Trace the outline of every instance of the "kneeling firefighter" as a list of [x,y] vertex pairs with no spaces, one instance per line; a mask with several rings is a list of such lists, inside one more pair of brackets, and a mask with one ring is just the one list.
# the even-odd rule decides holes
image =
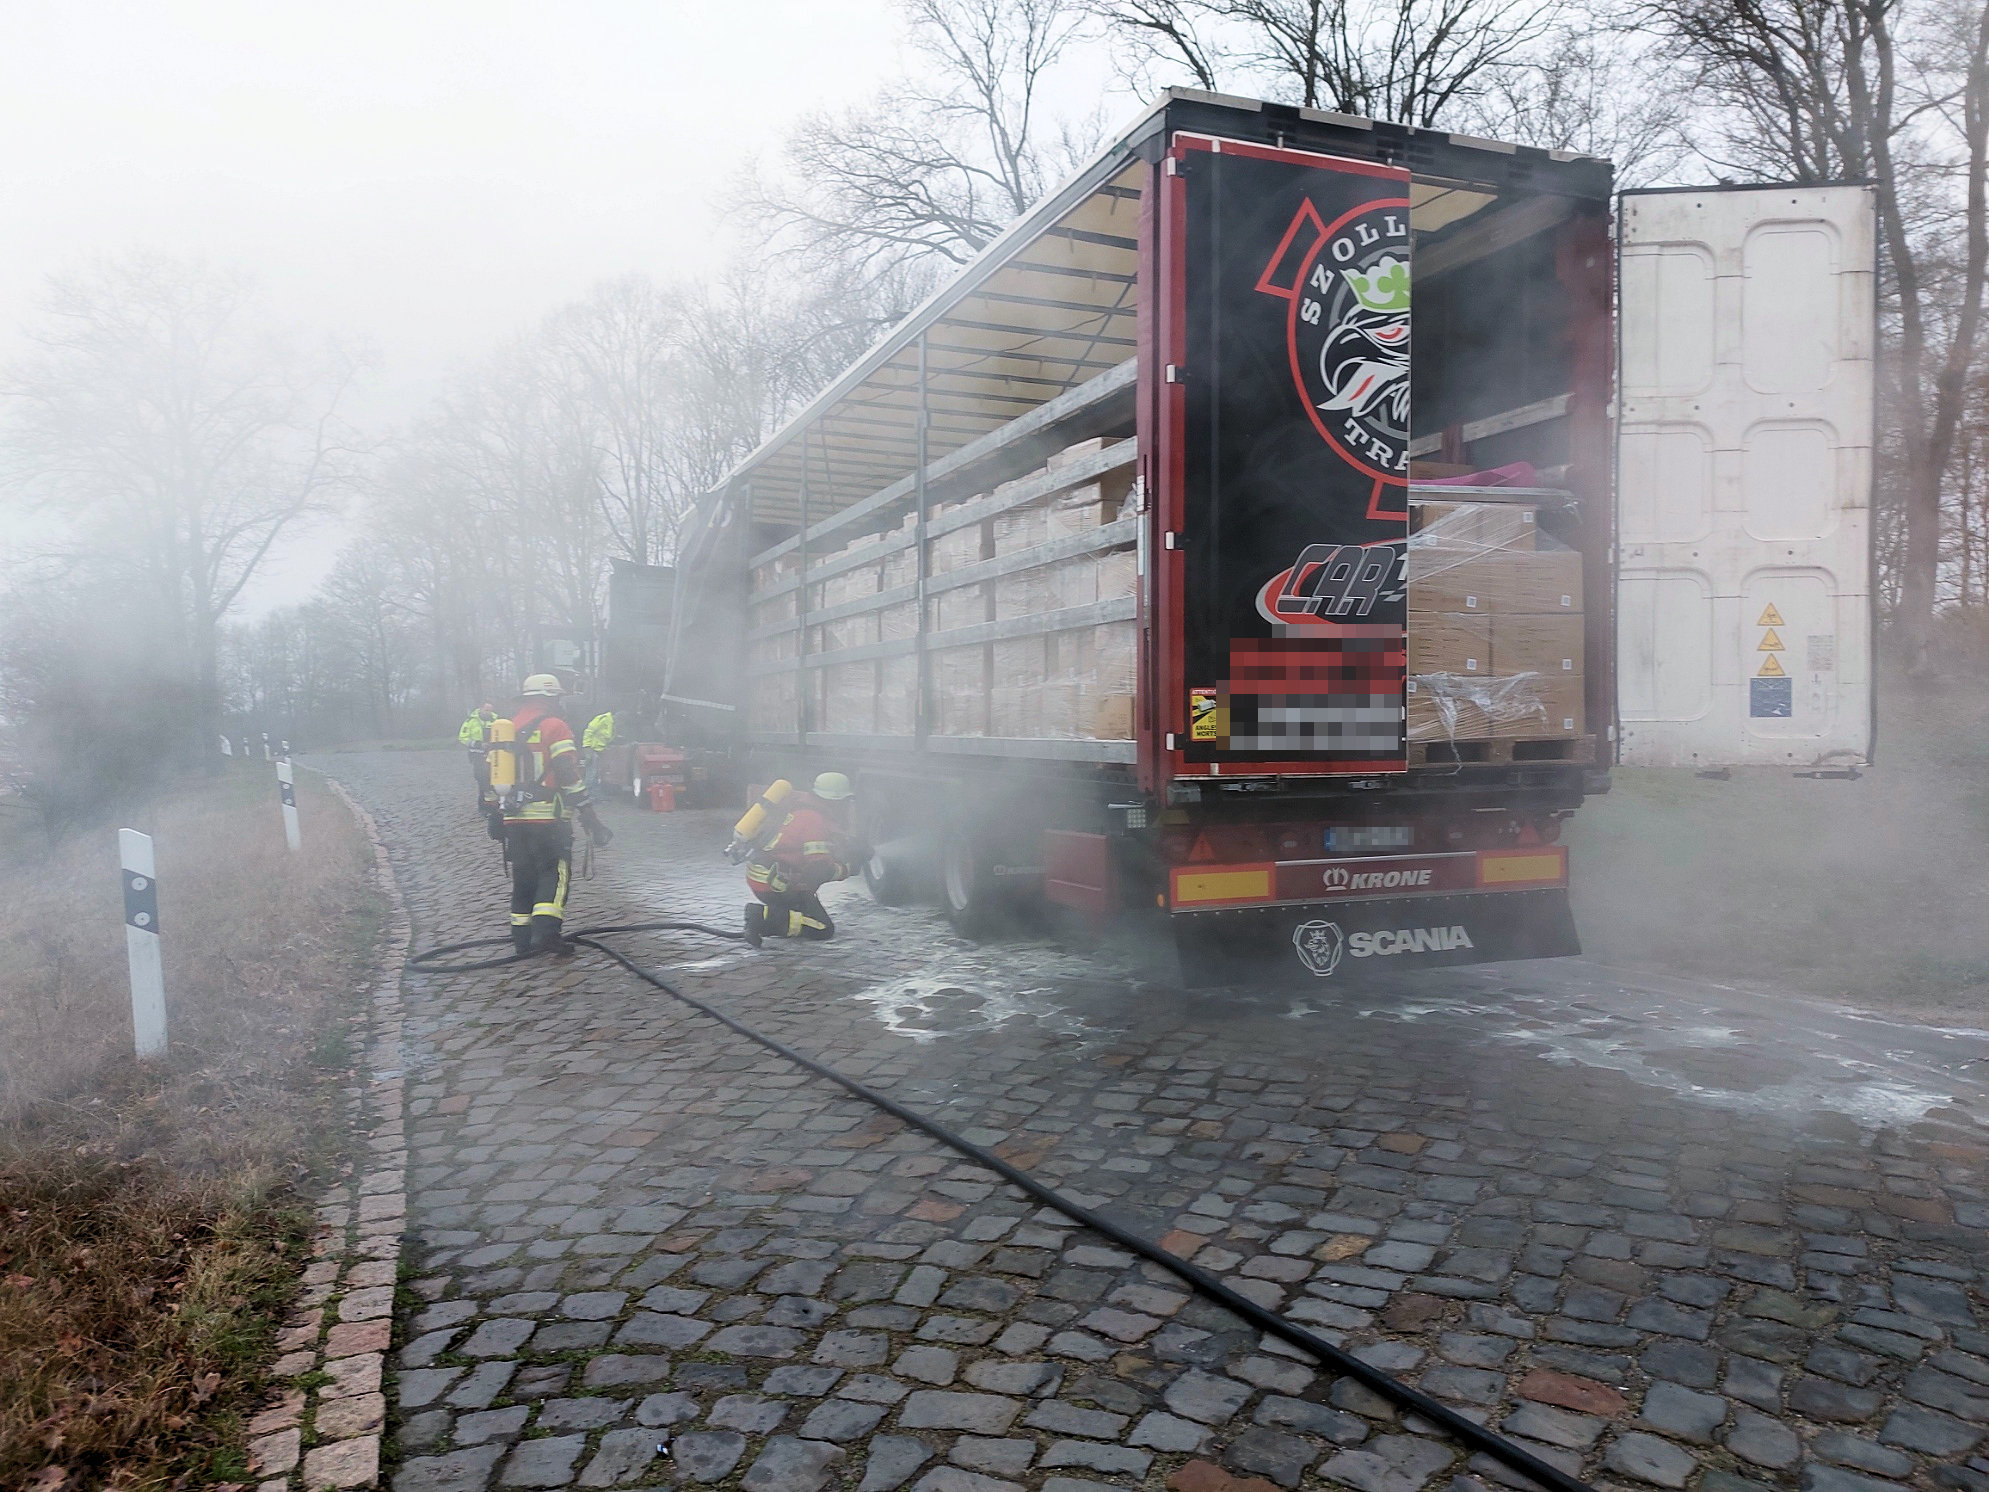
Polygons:
[[810,792],[797,792],[784,780],[772,785],[735,828],[731,857],[746,860],[747,883],[758,900],[745,908],[745,931],[748,942],[757,947],[765,936],[826,940],[834,936],[834,924],[817,895],[822,885],[851,876],[865,855],[849,826],[853,792],[846,774],[826,771],[815,778]]
[[613,836],[598,817],[582,779],[578,747],[571,728],[558,713],[556,701],[563,691],[558,678],[550,674],[535,674],[523,680],[521,707],[511,719],[494,721],[489,731],[491,783],[495,801],[491,816],[493,836],[503,838],[512,875],[510,922],[513,945],[521,953],[551,948],[568,949],[561,936],[571,865],[573,818],[579,818],[594,845],[606,848]]

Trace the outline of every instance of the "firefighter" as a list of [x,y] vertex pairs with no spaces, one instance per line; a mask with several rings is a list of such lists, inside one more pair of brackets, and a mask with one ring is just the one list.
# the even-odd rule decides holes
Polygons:
[[486,812],[488,803],[489,777],[486,746],[490,724],[497,718],[494,706],[488,700],[469,713],[459,730],[459,743],[466,748],[477,795],[477,809],[479,813]]
[[615,727],[614,714],[610,711],[604,711],[591,719],[585,728],[581,739],[584,779],[590,791],[598,786],[598,766],[601,755],[613,743]]
[[500,748],[510,756],[510,764],[498,767],[496,791],[512,878],[510,925],[514,947],[521,953],[549,949],[571,953],[561,934],[570,877],[574,817],[579,819],[594,844],[605,848],[613,837],[589,800],[580,769],[578,748],[569,725],[559,716],[557,701],[563,690],[556,675],[536,673],[523,681],[520,707],[509,723],[511,744]]
[[815,778],[810,793],[792,793],[779,805],[784,814],[777,830],[754,850],[746,865],[747,883],[758,900],[745,908],[745,935],[756,948],[766,936],[824,940],[834,937],[834,924],[817,895],[822,885],[851,876],[864,857],[850,826],[852,790],[848,777],[840,772],[823,772]]

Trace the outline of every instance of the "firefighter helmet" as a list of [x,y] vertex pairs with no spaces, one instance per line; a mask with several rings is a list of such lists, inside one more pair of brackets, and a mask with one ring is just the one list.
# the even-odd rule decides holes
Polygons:
[[521,696],[526,697],[559,697],[564,691],[557,676],[549,673],[536,673],[525,678],[521,687]]
[[844,773],[831,771],[821,773],[813,780],[812,793],[816,798],[830,802],[846,800],[854,794],[849,778]]

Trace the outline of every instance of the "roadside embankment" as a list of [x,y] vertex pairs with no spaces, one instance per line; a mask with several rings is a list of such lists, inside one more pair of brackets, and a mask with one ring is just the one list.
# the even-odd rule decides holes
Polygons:
[[0,882],[0,1196],[0,1485],[57,1488],[205,1485],[245,1476],[245,1420],[264,1396],[278,1328],[305,1261],[314,1192],[346,1167],[341,1094],[355,1065],[359,991],[382,917],[364,836],[346,808],[309,773],[297,782],[305,854],[286,851],[271,767],[239,762],[222,775],[189,786],[125,820],[155,837],[169,1028],[167,1057],[142,1064],[134,1060],[115,825],[82,831],[51,848],[27,825],[5,825]]

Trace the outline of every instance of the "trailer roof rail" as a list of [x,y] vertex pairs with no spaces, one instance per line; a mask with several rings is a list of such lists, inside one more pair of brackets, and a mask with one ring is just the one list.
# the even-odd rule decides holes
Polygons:
[[[787,534],[762,560],[837,531],[913,500],[922,449],[928,483],[969,476],[976,463],[1026,465],[1042,456],[1029,438],[1129,432],[1138,299],[1140,199],[1147,171],[1177,130],[1411,166],[1415,232],[1434,250],[1510,193],[1609,200],[1609,165],[1586,157],[1190,89],[1166,93],[748,455],[702,505],[713,512],[731,494],[744,500],[751,520]],[[1482,233],[1460,258],[1496,245],[1554,208],[1536,206]],[[1123,428],[1097,423],[1107,400],[1123,393]]]

